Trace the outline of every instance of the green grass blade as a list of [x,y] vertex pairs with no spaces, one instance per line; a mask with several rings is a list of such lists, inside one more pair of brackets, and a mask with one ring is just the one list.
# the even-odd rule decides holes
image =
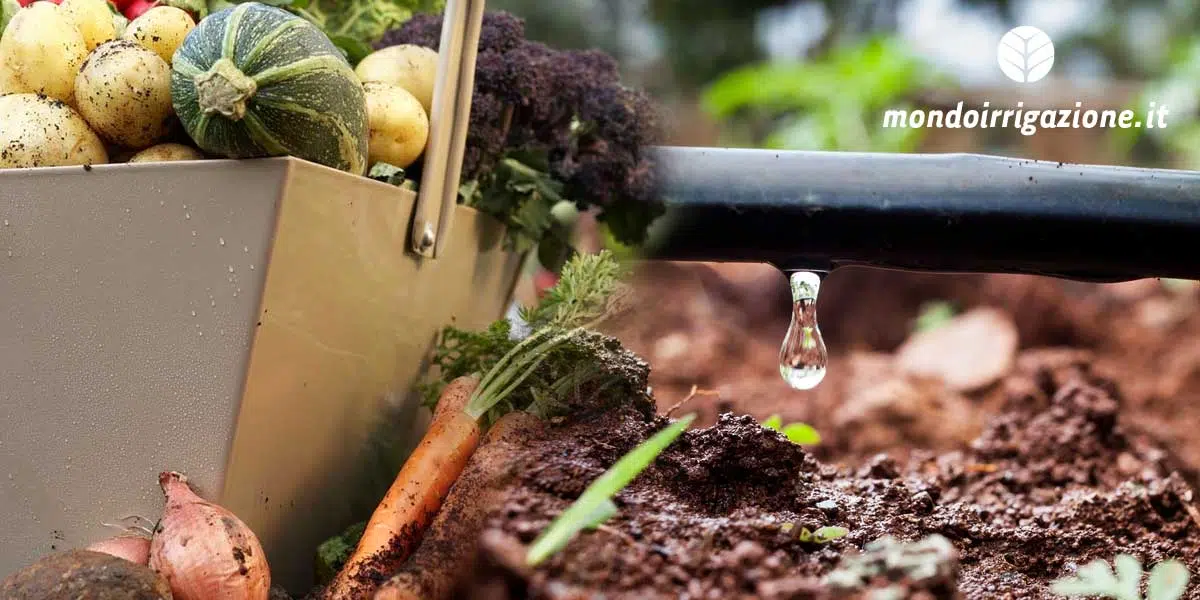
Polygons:
[[598,515],[604,515],[606,502],[611,504],[611,499],[651,464],[663,450],[671,444],[691,423],[697,416],[693,413],[683,417],[644,441],[620,459],[609,469],[592,483],[569,508],[558,516],[535,540],[527,555],[527,563],[533,567],[563,548],[580,530],[596,526]]

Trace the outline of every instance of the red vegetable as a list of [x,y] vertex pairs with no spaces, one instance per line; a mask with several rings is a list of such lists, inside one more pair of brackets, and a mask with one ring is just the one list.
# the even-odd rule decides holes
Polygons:
[[123,11],[126,18],[132,21],[156,5],[156,2],[148,0],[130,0],[127,4]]

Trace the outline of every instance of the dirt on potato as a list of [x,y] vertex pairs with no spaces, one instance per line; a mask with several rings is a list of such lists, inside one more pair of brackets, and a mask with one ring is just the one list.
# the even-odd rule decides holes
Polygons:
[[[694,385],[700,392],[675,412],[699,412],[701,420],[616,498],[620,513],[533,570],[522,562],[526,546],[608,466],[667,422],[632,411],[614,412],[597,421],[559,423],[525,450],[512,483],[482,533],[483,562],[463,584],[464,597],[501,598],[1050,598],[1049,583],[1094,559],[1112,559],[1118,551],[1133,554],[1147,567],[1170,557],[1200,569],[1200,516],[1195,499],[1200,443],[1192,433],[1200,415],[1200,314],[1195,287],[1151,280],[1104,286],[1019,276],[940,276],[864,270],[836,272],[824,282],[818,312],[831,357],[827,380],[813,391],[792,391],[778,376],[778,347],[787,325],[789,301],[783,276],[767,268],[662,264],[640,273],[637,308],[610,329],[651,362],[653,390],[661,411],[678,403]],[[758,424],[771,414],[814,425],[824,437],[818,446],[801,447]],[[927,334],[913,335],[914,319],[928,301],[949,301],[962,314]],[[823,544],[801,541],[799,532],[825,526],[846,527],[847,536]],[[1200,598],[1200,584],[1192,584],[1184,598]],[[936,334],[942,343],[920,342]]]

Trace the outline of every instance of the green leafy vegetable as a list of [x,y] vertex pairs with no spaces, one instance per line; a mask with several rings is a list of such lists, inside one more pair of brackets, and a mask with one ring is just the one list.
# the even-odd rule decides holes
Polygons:
[[791,423],[784,425],[780,416],[776,414],[767,418],[762,424],[765,428],[780,432],[790,441],[799,445],[816,445],[821,443],[821,437],[818,431],[810,425],[800,422]]
[[331,581],[342,568],[356,547],[366,527],[366,521],[348,527],[342,534],[330,538],[318,546],[316,554],[316,576],[318,584],[325,584]]
[[372,179],[398,186],[403,185],[405,181],[405,169],[383,162],[378,162],[371,166],[367,176]]
[[9,22],[21,8],[21,7],[17,0],[0,0],[0,33],[3,33]]
[[526,560],[528,565],[535,566],[563,548],[582,530],[595,527],[616,513],[612,498],[649,466],[695,419],[696,414],[689,414],[668,426],[634,448],[591,484],[571,506],[557,517],[535,540],[528,553]]
[[[1113,569],[1105,560],[1097,559],[1080,567],[1075,575],[1057,580],[1052,583],[1051,590],[1054,594],[1070,597],[1096,596],[1118,600],[1142,600],[1140,589],[1143,576],[1142,565],[1138,559],[1128,554],[1118,554],[1113,561]],[[1176,600],[1184,595],[1189,577],[1188,570],[1180,561],[1168,560],[1156,564],[1149,576],[1145,600]]]
[[444,8],[445,0],[314,0],[299,7],[296,1],[281,0],[290,8],[324,30],[334,43],[348,53],[352,65],[371,52],[371,45],[379,40],[387,31],[397,28],[418,12],[439,12]]
[[622,297],[620,279],[623,271],[607,250],[595,255],[576,255],[564,267],[560,279],[536,307],[522,311],[522,316],[532,331],[522,339],[514,339],[512,325],[503,318],[479,333],[450,327],[444,329],[431,361],[438,369],[434,379],[418,386],[427,406],[434,407],[445,383],[463,375],[481,374],[480,382],[468,403],[467,412],[490,423],[510,410],[521,409],[546,417],[566,412],[568,396],[581,401],[597,398],[601,392],[617,387],[632,395],[644,394],[649,366],[621,347],[618,341],[587,329],[617,310],[617,301]]

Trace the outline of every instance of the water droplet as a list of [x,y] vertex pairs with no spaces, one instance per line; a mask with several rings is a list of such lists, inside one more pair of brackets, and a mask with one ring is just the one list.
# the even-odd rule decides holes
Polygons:
[[160,206],[165,206],[165,201],[161,200],[160,201]]
[[10,222],[8,219],[4,219],[3,223],[5,227],[6,227],[10,226]]
[[228,265],[228,272],[232,273],[234,272],[234,268],[231,264],[229,267]]
[[255,270],[255,265],[252,264],[248,266],[250,270]]
[[191,216],[190,217],[190,212],[185,212],[185,218],[186,220],[190,220]]
[[790,285],[794,304],[791,322],[780,352],[780,374],[793,389],[808,390],[817,386],[825,376],[828,359],[827,350],[817,325],[816,303],[822,276],[810,271],[797,271],[790,274]]
[[225,246],[225,241],[223,237],[220,237],[219,240],[219,245],[221,246]]
[[196,311],[192,310],[194,311],[191,311],[191,316],[196,317],[197,315]]

